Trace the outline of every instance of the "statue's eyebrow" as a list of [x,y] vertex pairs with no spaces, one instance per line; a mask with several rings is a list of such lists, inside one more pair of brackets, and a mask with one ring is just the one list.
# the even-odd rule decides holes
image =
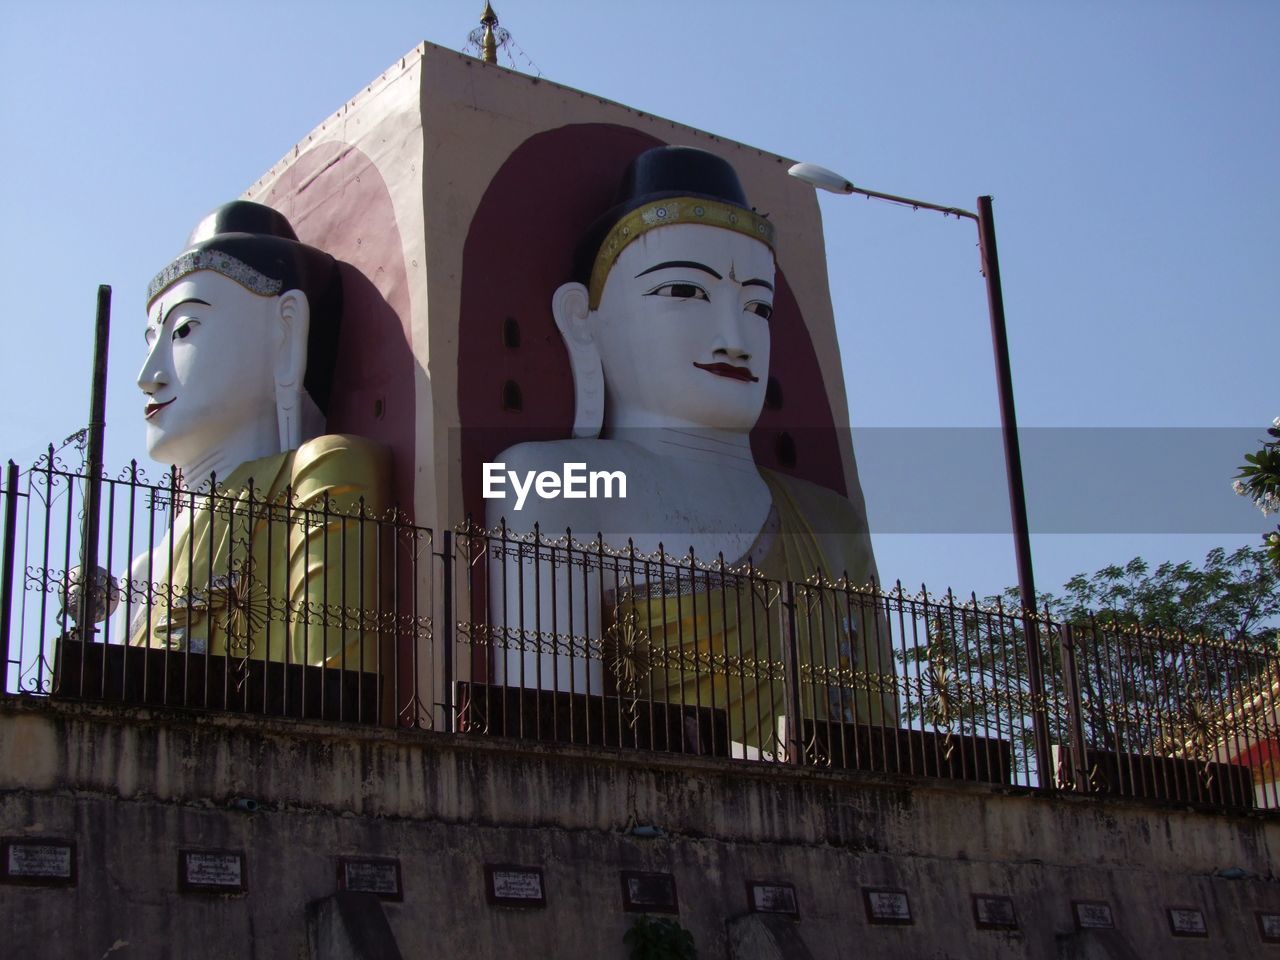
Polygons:
[[742,282],[741,286],[745,287],[752,286],[759,286],[767,288],[771,292],[775,291],[773,284],[761,278],[754,278]]
[[159,325],[163,325],[175,309],[186,304],[193,303],[208,306],[212,305],[201,299],[192,297],[185,299],[176,303],[166,311],[164,315],[161,319]]
[[715,270],[708,266],[697,262],[689,261],[666,261],[658,264],[647,269],[636,275],[637,278],[656,271],[668,268],[689,268],[698,270],[706,273],[718,280],[723,279],[721,275]]

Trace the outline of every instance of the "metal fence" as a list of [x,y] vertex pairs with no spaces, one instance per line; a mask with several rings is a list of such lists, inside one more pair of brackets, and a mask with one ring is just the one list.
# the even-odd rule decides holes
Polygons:
[[[777,580],[756,569],[557,537],[466,527],[436,535],[400,514],[373,515],[363,504],[254,488],[185,490],[169,475],[150,483],[137,467],[97,483],[98,523],[85,516],[90,484],[83,471],[62,466],[52,451],[27,472],[10,463],[4,491],[4,549],[0,574],[0,640],[6,693],[209,709],[714,757],[1152,799],[1227,809],[1278,809],[1280,657],[1274,648],[1128,629],[1095,621],[1063,625],[1040,613],[843,582]],[[1038,644],[1044,679],[1038,690],[1029,680],[1028,643]]]

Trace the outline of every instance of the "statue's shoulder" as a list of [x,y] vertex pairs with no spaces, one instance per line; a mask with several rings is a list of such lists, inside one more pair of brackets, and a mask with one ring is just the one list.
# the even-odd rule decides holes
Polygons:
[[326,458],[344,458],[359,459],[388,456],[387,448],[378,442],[365,437],[347,434],[325,434],[309,440],[300,445],[294,453],[294,464],[307,463]]
[[587,470],[609,470],[624,469],[632,464],[635,449],[633,445],[613,440],[593,438],[573,438],[563,440],[519,443],[505,449],[494,462],[505,463],[504,469],[518,472],[551,470],[560,473],[566,464],[577,463],[584,464]]
[[825,561],[828,576],[835,577],[846,575],[855,583],[860,584],[878,578],[873,556],[865,507],[861,499],[855,500],[819,484],[762,468],[762,473],[776,492],[780,490],[785,500],[779,506],[783,514],[785,528],[792,533],[803,533],[814,538]]
[[[549,473],[564,478],[571,467],[577,483],[584,483],[587,475],[597,472],[612,473],[622,471],[625,475],[634,467],[631,459],[632,445],[604,439],[579,438],[553,441],[519,443],[504,450],[484,466],[485,477],[490,478],[495,492],[486,499],[486,523],[492,527],[504,522],[513,530],[529,530],[536,521],[545,530],[598,530],[603,522],[602,509],[615,509],[616,500],[599,501],[590,498],[553,496],[542,498],[530,484],[538,475]],[[515,488],[517,482],[529,492],[518,510],[515,505],[518,500]]]
[[340,496],[354,503],[363,497],[370,508],[380,508],[386,502],[390,473],[390,452],[384,445],[364,437],[344,434],[326,434],[304,442],[293,452],[290,473],[292,489],[299,500],[315,499],[327,493],[332,497]]
[[867,530],[867,507],[826,486],[763,468],[760,472],[774,489],[782,489],[795,504],[797,510],[818,530],[832,534],[865,534]]

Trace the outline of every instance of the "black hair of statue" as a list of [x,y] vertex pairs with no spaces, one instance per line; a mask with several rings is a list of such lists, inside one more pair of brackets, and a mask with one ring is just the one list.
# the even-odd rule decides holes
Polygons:
[[728,161],[713,153],[695,147],[668,145],[645,150],[633,159],[622,176],[614,204],[586,230],[575,251],[573,279],[585,285],[589,284],[596,257],[609,231],[626,215],[647,204],[675,197],[688,197],[720,202],[746,210],[752,210],[736,170]]
[[342,281],[337,261],[327,253],[301,242],[286,217],[271,207],[249,201],[237,200],[221,206],[204,218],[191,233],[184,254],[201,250],[211,250],[229,254],[265,276],[281,282],[281,292],[299,288],[306,295],[310,309],[306,368],[303,385],[323,414],[328,414],[343,305]]

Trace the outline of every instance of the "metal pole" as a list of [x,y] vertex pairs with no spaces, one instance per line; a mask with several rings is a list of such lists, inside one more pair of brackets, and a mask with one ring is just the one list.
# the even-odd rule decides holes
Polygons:
[[10,459],[7,468],[4,501],[4,534],[2,566],[0,570],[0,693],[7,692],[7,683],[10,647],[10,631],[13,588],[19,471],[16,463]]
[[78,624],[80,639],[87,642],[93,640],[94,598],[98,585],[96,578],[99,518],[101,506],[101,478],[103,470],[103,445],[105,425],[105,402],[111,295],[111,286],[101,284],[98,289],[90,418],[88,427],[87,476],[84,521],[82,531],[80,565],[80,591]]
[[[447,732],[453,732],[455,723],[453,664],[454,657],[453,570],[454,557],[452,532],[445,529],[442,533],[443,545],[442,559],[443,563],[443,607],[442,654],[444,679],[443,702],[443,729]],[[469,537],[466,541],[470,553],[471,541]],[[413,642],[417,643],[416,633]]]
[[1047,789],[1053,783],[1048,771],[1051,765],[1043,671],[1035,618],[1036,600],[1016,416],[991,196],[980,196],[978,200],[979,247],[988,296],[992,339],[1000,404],[1001,426],[1008,486],[1020,601],[1024,614],[1023,618],[1029,681],[1031,687],[1033,726],[1040,786]]

